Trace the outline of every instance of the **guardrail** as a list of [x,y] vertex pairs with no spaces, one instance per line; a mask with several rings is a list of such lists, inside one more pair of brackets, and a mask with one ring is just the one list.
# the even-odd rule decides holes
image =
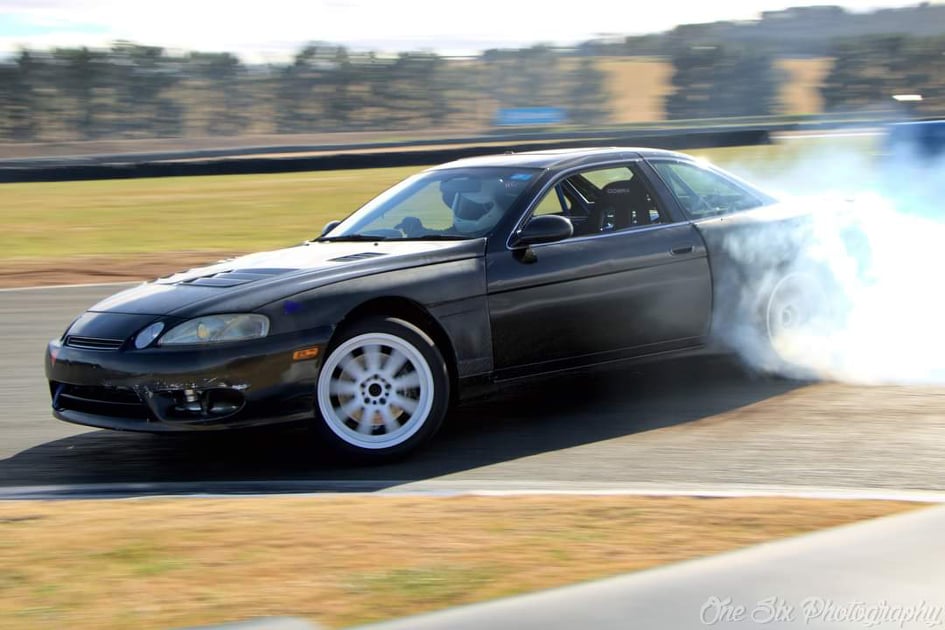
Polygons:
[[260,156],[264,155],[354,151],[454,145],[476,145],[490,143],[514,143],[544,141],[642,137],[651,137],[692,133],[763,129],[773,133],[803,129],[812,129],[824,127],[837,128],[853,124],[851,119],[797,120],[781,117],[742,117],[735,118],[675,120],[658,123],[633,123],[581,129],[568,128],[516,129],[505,129],[473,135],[430,138],[407,141],[399,139],[378,141],[311,144],[247,145],[237,147],[151,151],[147,152],[118,152],[103,154],[75,154],[63,156],[0,158],[0,167],[12,167],[96,164],[106,163],[111,164],[159,161]]
[[[695,129],[652,130],[646,133],[572,132],[553,134],[522,133],[497,137],[483,136],[426,141],[348,145],[260,147],[198,151],[19,159],[0,161],[0,182],[31,182],[206,175],[266,173],[433,165],[462,158],[496,153],[598,146],[642,146],[671,149],[685,149],[766,144],[770,142],[770,130],[766,128],[738,128],[717,130]],[[251,157],[262,153],[287,155],[283,157]],[[292,153],[322,153],[302,156]]]

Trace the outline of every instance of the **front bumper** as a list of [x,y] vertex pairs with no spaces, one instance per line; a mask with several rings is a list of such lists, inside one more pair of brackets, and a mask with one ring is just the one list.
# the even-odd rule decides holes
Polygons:
[[[162,432],[226,429],[287,422],[311,417],[314,411],[316,382],[324,348],[330,336],[330,329],[326,327],[300,334],[283,335],[245,342],[236,342],[207,347],[98,350],[70,347],[55,339],[47,347],[45,366],[55,418],[94,427],[131,431]],[[316,357],[297,358],[296,351],[319,348]]]

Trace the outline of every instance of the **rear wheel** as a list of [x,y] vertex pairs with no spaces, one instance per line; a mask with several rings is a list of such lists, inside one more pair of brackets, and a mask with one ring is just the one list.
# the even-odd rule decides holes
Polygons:
[[830,299],[825,282],[815,273],[804,271],[794,271],[782,276],[767,297],[762,315],[765,342],[769,355],[768,367],[776,371],[789,373],[795,376],[809,376],[810,345],[826,332],[830,322]]
[[363,462],[381,462],[404,456],[432,437],[442,423],[450,398],[448,373],[446,363],[430,337],[411,323],[395,318],[371,318],[356,323],[342,332],[330,349],[320,371],[317,383],[316,428],[322,440],[335,450]]

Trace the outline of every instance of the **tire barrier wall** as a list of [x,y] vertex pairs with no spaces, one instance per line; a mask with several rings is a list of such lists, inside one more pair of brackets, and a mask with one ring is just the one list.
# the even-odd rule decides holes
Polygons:
[[434,165],[462,158],[498,153],[603,146],[651,147],[678,150],[768,144],[770,140],[769,128],[715,131],[680,131],[643,134],[606,135],[588,134],[550,140],[507,142],[507,138],[479,137],[478,141],[492,143],[457,147],[408,149],[418,143],[400,144],[398,150],[366,152],[366,146],[344,148],[335,146],[335,151],[320,155],[273,157],[240,157],[236,154],[225,157],[203,158],[200,152],[174,154],[174,159],[162,159],[144,154],[129,162],[129,156],[97,156],[93,158],[64,158],[8,160],[0,163],[0,182],[40,182],[205,175],[248,174],[420,166]]

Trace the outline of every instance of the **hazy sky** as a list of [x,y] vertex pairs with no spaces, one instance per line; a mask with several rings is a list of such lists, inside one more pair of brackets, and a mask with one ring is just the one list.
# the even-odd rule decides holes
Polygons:
[[[572,3],[553,3],[546,0],[255,0],[0,0],[0,55],[25,47],[42,48],[57,46],[103,46],[120,39],[176,49],[235,52],[250,61],[282,61],[308,41],[325,41],[378,51],[433,50],[446,54],[475,52],[486,48],[518,46],[540,42],[567,45],[605,34],[627,35],[663,31],[677,24],[730,19],[753,19],[763,11],[808,4],[801,0],[789,1],[707,0],[659,0],[644,3],[625,0],[584,0]],[[876,0],[836,0],[829,3],[860,11],[881,7],[917,5],[918,1]]]

